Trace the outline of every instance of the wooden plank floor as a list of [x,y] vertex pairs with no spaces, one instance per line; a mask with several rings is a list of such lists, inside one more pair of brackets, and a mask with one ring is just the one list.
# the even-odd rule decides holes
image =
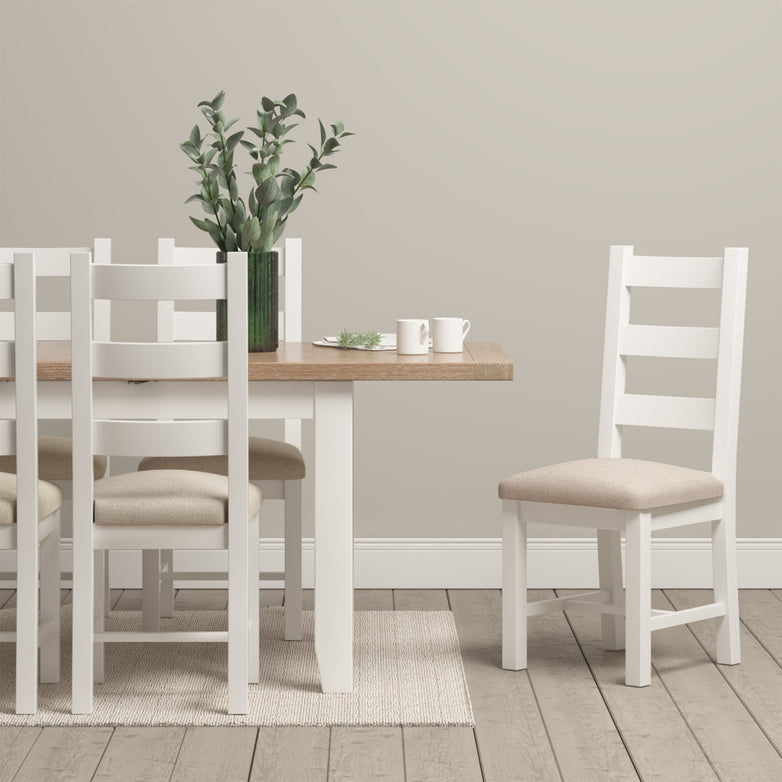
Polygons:
[[[719,667],[712,662],[714,620],[653,633],[652,686],[641,689],[624,687],[624,653],[601,650],[599,616],[586,614],[539,616],[530,621],[529,670],[515,673],[500,669],[500,593],[494,590],[357,590],[356,610],[453,610],[476,720],[476,728],[28,728],[0,727],[0,780],[117,780],[182,782],[235,781],[268,782],[375,782],[519,782],[523,780],[643,780],[768,782],[782,781],[782,590],[744,590],[741,594],[743,664]],[[224,610],[224,590],[182,590],[175,597],[178,609]],[[654,593],[656,608],[685,608],[711,599],[704,590],[667,590]],[[111,598],[114,610],[139,610],[139,592],[115,590]],[[264,590],[263,605],[282,604],[282,591]],[[13,591],[0,591],[0,606],[15,604]],[[312,607],[312,594],[307,593],[304,607]],[[532,599],[556,594],[539,591]]]

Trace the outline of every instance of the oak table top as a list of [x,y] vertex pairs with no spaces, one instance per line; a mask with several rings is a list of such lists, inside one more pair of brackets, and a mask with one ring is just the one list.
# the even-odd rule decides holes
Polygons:
[[[277,381],[428,380],[513,380],[513,363],[498,344],[485,342],[465,343],[464,352],[452,354],[431,352],[425,355],[399,355],[393,351],[372,351],[350,350],[287,342],[282,343],[276,352],[249,354],[249,381]],[[71,361],[70,342],[40,342],[38,346],[38,381],[68,381],[71,376]]]

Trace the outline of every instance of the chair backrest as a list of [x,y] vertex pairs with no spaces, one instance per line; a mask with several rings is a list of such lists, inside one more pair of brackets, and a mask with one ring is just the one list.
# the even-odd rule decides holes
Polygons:
[[[92,453],[120,456],[167,456],[228,454],[230,496],[247,498],[248,467],[247,462],[248,413],[247,280],[245,254],[229,252],[227,264],[177,267],[134,264],[95,265],[87,252],[72,255],[71,317],[72,321],[72,386],[74,477],[74,507],[92,507]],[[89,315],[94,300],[213,300],[219,298],[228,300],[228,342],[209,341],[174,343],[134,343],[96,340]],[[143,412],[145,420],[122,418],[94,418],[92,405],[93,377],[135,380],[167,380],[227,377],[227,415],[214,420],[212,409],[199,408],[197,400],[187,410],[188,420],[151,420],[156,411],[151,408]],[[233,490],[245,484],[245,488],[236,495]],[[169,409],[160,417],[171,417]]]
[[14,336],[0,341],[0,376],[15,379],[15,419],[0,420],[0,453],[7,455],[17,454],[17,519],[30,519],[24,533],[17,530],[17,547],[23,546],[23,538],[28,542],[27,550],[37,550],[37,533],[34,521],[38,518],[37,401],[36,330],[36,256],[30,252],[16,252],[11,257],[12,263],[0,263],[0,301],[13,301]]
[[[279,316],[279,337],[281,341],[301,342],[302,322],[302,239],[285,239],[283,246],[274,248],[278,253],[278,275],[284,282],[284,289]],[[178,311],[173,302],[158,302],[158,340],[164,342],[173,341],[211,339],[215,332],[216,315],[214,309],[207,312]],[[166,265],[208,265],[216,263],[216,248],[177,247],[173,238],[158,239],[158,263]]]
[[[298,342],[302,340],[302,240],[298,238],[287,238],[281,247],[276,247],[278,254],[278,274],[284,285],[279,316],[279,337],[281,341]],[[158,305],[157,322],[157,337],[160,342],[187,340],[213,339],[216,328],[216,311],[198,312],[177,310],[173,301],[160,301]],[[158,239],[158,263],[162,265],[214,265],[216,261],[216,248],[177,247],[173,238]],[[302,429],[300,419],[286,419],[284,423],[284,441],[298,448],[302,447]]]
[[[638,256],[634,254],[632,246],[611,246],[598,451],[600,457],[621,456],[623,425],[712,431],[712,471],[724,482],[735,478],[748,250],[744,248],[726,248],[722,257],[696,258]],[[717,362],[716,389],[712,398],[626,394],[626,360],[627,356],[636,356],[710,360]],[[631,291],[643,288],[719,289],[721,293],[720,323],[718,327],[639,325],[630,323]]]
[[[76,248],[72,247],[56,248],[52,247],[40,248],[8,248],[0,247],[0,263],[11,263],[16,253],[35,253],[37,278],[61,278],[70,276],[70,253],[81,252],[92,252],[95,263],[106,264],[111,263],[111,240],[106,238],[94,240],[93,248]],[[39,308],[37,316],[37,337],[39,341],[70,341],[70,311],[57,311]],[[96,302],[94,311],[96,333],[103,339],[107,339],[110,332],[110,302]],[[14,316],[12,312],[0,312],[0,339],[13,339]]]

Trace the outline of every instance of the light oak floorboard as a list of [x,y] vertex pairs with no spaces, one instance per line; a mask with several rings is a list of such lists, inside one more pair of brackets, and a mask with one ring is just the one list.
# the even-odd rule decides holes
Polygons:
[[473,729],[466,727],[407,727],[402,729],[405,755],[406,782],[483,782]]
[[258,735],[250,782],[326,782],[328,773],[330,731],[329,727],[278,727],[274,728],[260,728]]
[[[653,671],[651,685],[645,688],[626,687],[625,682],[625,655],[623,651],[609,651],[602,648],[600,615],[586,612],[570,611],[567,616],[594,678],[638,772],[642,779],[683,780],[690,782],[706,782],[718,779],[711,766],[661,681]],[[557,596],[565,596],[585,590],[557,590]]]
[[179,589],[175,595],[174,606],[175,610],[209,610],[226,611],[228,603],[227,589]]
[[187,730],[178,755],[171,782],[212,782],[216,780],[223,782],[247,782],[251,767],[258,729],[251,727],[194,727]]
[[358,589],[354,591],[354,610],[383,611],[385,610],[390,611],[394,609],[394,604],[393,591],[390,589]]
[[770,590],[747,590],[739,590],[740,610],[740,617],[743,622],[779,665],[782,665],[782,601]]
[[[782,777],[782,759],[686,625],[652,632],[652,662],[658,674],[720,778],[724,782],[778,782]],[[659,590],[653,590],[652,607],[669,610],[674,607]]]
[[501,669],[500,590],[449,590],[448,595],[457,629],[476,725],[475,733],[485,782],[517,782],[521,780],[560,780],[560,774],[537,702],[526,671],[512,672]]
[[[528,623],[528,672],[564,781],[637,780],[637,775],[623,742],[568,624],[561,612],[531,618]],[[530,602],[555,597],[552,590],[530,590],[528,594]]]
[[185,728],[175,727],[117,727],[93,778],[93,782],[111,782],[121,779],[131,779],[135,782],[169,782],[185,733]]
[[374,782],[405,782],[404,760],[401,728],[351,728],[333,727],[331,731],[331,741],[328,778],[329,782],[357,782],[363,780]]
[[436,589],[424,589],[420,590],[410,589],[398,589],[394,591],[394,598],[396,610],[431,611],[446,611],[450,609],[446,590]]
[[27,756],[13,782],[47,782],[55,780],[59,782],[81,782],[92,779],[94,773],[112,736],[113,728],[77,727],[50,727],[43,730]]
[[260,592],[260,607],[282,606],[284,601],[284,590],[280,589],[267,589],[262,586]]
[[[782,753],[782,669],[753,634],[742,623],[741,630],[741,644],[742,662],[737,665],[718,665],[717,668],[779,753]],[[711,590],[665,590],[665,595],[677,610],[711,602],[713,598]],[[712,619],[690,624],[690,630],[713,660],[715,652],[715,638],[716,620]],[[754,610],[762,615],[763,598],[753,601],[753,595],[742,595],[742,606],[755,601]],[[773,632],[768,617],[764,617],[763,623],[769,631]],[[746,590],[754,594],[762,590]],[[772,601],[776,599],[765,592]]]
[[118,600],[113,607],[113,610],[141,611],[142,607],[142,589],[124,589]]
[[0,782],[10,782],[14,777],[43,730],[36,727],[25,727],[5,726],[0,728]]

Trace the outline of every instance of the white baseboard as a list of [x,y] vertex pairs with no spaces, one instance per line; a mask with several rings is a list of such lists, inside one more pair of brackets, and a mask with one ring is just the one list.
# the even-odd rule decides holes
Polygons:
[[[499,588],[501,569],[501,544],[499,539],[362,538],[355,542],[355,588]],[[534,588],[597,588],[596,541],[588,538],[537,538],[529,540],[529,587]],[[655,538],[653,542],[652,579],[655,588],[708,588],[712,586],[710,540],[703,538]],[[744,538],[737,543],[739,584],[743,588],[782,588],[782,538]],[[140,552],[113,551],[110,570],[112,586],[118,588],[140,588]],[[225,560],[218,552],[189,552],[176,553],[175,567],[182,570],[225,570]],[[261,569],[271,571],[283,571],[283,541],[272,538],[261,543]],[[305,539],[303,551],[304,587],[313,587],[313,540]],[[63,571],[71,571],[72,541],[63,539],[61,565]],[[0,551],[0,570],[14,570],[13,554]],[[177,583],[181,588],[218,586],[222,584],[201,581]]]

